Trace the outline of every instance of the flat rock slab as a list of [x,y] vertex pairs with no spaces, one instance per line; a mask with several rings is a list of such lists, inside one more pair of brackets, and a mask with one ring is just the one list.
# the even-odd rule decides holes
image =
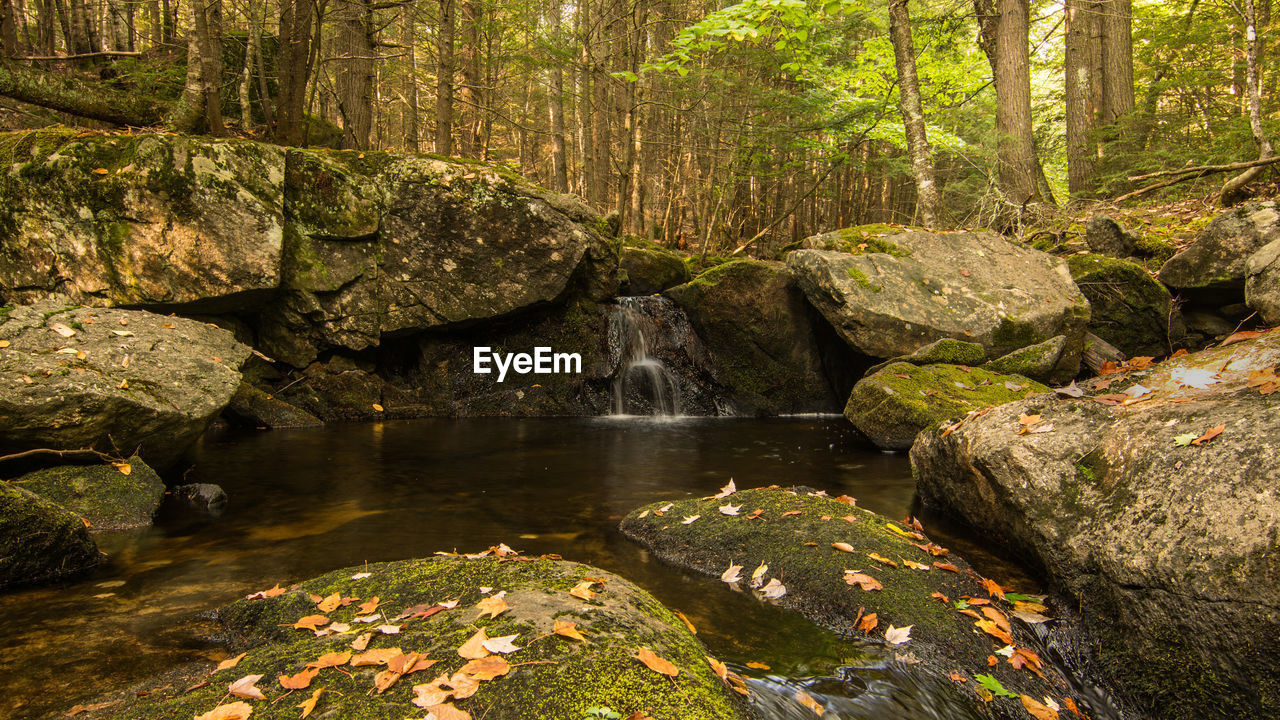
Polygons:
[[[922,681],[936,683],[935,691],[983,708],[982,713],[997,717],[1025,718],[1027,712],[1020,700],[1002,696],[985,706],[976,691],[978,675],[988,676],[1012,693],[1042,700],[1047,694],[1060,702],[1070,694],[1065,681],[1046,664],[1038,677],[1026,664],[1017,669],[1002,656],[992,666],[987,659],[1005,645],[1030,650],[1032,633],[1011,617],[1013,604],[999,597],[1005,589],[975,573],[966,563],[913,530],[845,502],[802,489],[765,489],[739,491],[723,498],[686,499],[654,503],[630,512],[620,525],[622,532],[668,562],[711,576],[722,576],[733,564],[740,567],[738,585],[747,588],[758,565],[767,565],[757,584],[766,587],[776,579],[786,590],[776,602],[840,633],[889,640],[889,628],[911,627],[908,641],[887,647],[909,670],[916,671]],[[976,625],[1012,634],[999,640]],[[733,516],[721,513],[721,506],[737,511]],[[848,576],[867,585],[850,584]]]
[[0,248],[0,286],[10,300],[29,302],[57,292],[79,304],[199,307],[204,312],[222,312],[261,305],[281,282],[284,152],[265,143],[158,134],[108,135],[59,129],[0,134],[0,226],[5,227],[5,242]]
[[[374,564],[332,572],[266,598],[239,601],[218,611],[218,618],[243,658],[232,668],[217,670],[212,662],[142,686],[155,692],[126,691],[80,717],[143,720],[198,717],[234,701],[248,704],[254,720],[297,720],[301,711],[295,706],[319,692],[312,717],[364,720],[416,717],[504,720],[584,720],[592,708],[607,708],[625,718],[639,711],[658,719],[726,720],[752,717],[749,707],[717,674],[700,643],[676,616],[645,591],[603,570],[561,560],[487,556],[453,557]],[[262,676],[257,685],[263,699],[229,697],[228,686],[246,676]],[[295,677],[317,663],[321,666],[306,687],[287,693],[280,676]],[[655,671],[640,658],[651,654],[672,677]],[[305,617],[316,630],[296,626]],[[418,658],[405,663],[404,656],[416,653]]]
[[865,250],[857,254],[817,250],[796,250],[788,256],[788,266],[795,274],[803,291],[850,346],[872,357],[887,358],[910,354],[922,346],[946,337],[981,344],[990,358],[1061,335],[1069,340],[1060,365],[1072,375],[1078,366],[1085,326],[1089,318],[1089,304],[1074,283],[1063,259],[1017,245],[991,233],[936,233],[915,231],[891,235],[864,244]]
[[[1101,666],[1159,718],[1201,718],[1209,707],[1224,716],[1272,716],[1280,712],[1280,495],[1280,463],[1273,440],[1280,431],[1280,397],[1274,371],[1280,359],[1280,333],[1273,333],[1113,375],[1088,385],[1082,398],[1037,395],[972,418],[951,433],[927,431],[918,438],[910,454],[920,493],[928,502],[953,511],[978,530],[1009,546],[1039,567],[1082,612],[1085,627],[1094,637]],[[1020,434],[1030,417],[1049,432]]]
[[233,396],[240,383],[239,368],[251,353],[225,330],[200,322],[139,311],[99,308],[77,308],[51,298],[32,306],[17,306],[0,313],[0,430],[0,451],[11,452],[35,448],[74,449],[93,447],[123,453],[137,452],[150,464],[163,468],[178,458]]
[[60,466],[31,472],[11,481],[14,486],[21,487],[74,512],[86,521],[91,532],[148,527],[164,496],[165,485],[158,475],[142,459],[135,456],[118,466],[109,464]]
[[102,557],[78,515],[13,483],[0,481],[0,589],[16,586],[61,580],[83,573],[97,566]]

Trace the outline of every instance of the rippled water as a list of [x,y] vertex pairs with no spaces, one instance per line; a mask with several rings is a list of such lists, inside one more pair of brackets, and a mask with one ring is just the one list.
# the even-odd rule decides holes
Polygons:
[[125,686],[179,663],[221,655],[197,614],[255,590],[305,579],[345,565],[427,556],[438,550],[472,551],[502,542],[530,554],[554,553],[620,573],[691,617],[711,652],[740,667],[749,662],[768,664],[770,670],[748,670],[771,718],[813,718],[790,699],[798,686],[828,704],[828,718],[960,718],[968,711],[944,706],[927,688],[917,687],[882,664],[874,648],[843,640],[794,614],[772,607],[719,583],[660,564],[615,531],[619,518],[634,507],[657,499],[708,495],[733,477],[739,487],[804,484],[858,497],[859,505],[899,518],[909,505],[913,487],[906,458],[859,445],[843,418],[642,420],[603,418],[418,420],[255,433],[223,433],[203,440],[186,481],[220,483],[231,497],[224,515],[211,522],[171,516],[147,531],[98,536],[113,560],[93,577],[74,584],[0,595],[0,690],[7,717],[22,720],[60,711],[109,689]]

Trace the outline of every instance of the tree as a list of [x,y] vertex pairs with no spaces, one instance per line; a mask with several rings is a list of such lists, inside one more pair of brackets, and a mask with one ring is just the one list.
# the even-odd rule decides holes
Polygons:
[[1031,113],[1029,50],[1029,0],[973,0],[980,24],[980,42],[991,64],[996,92],[996,118],[998,179],[1002,192],[1010,202],[1021,206],[1043,202],[1038,182],[1041,171],[1037,161]]
[[437,33],[437,88],[435,130],[435,152],[442,155],[451,155],[453,151],[452,137],[453,127],[454,47],[454,0],[439,0],[439,11]]
[[[1247,93],[1249,122],[1253,137],[1259,148],[1259,159],[1270,159],[1274,154],[1274,150],[1262,121],[1260,71],[1259,62],[1261,43],[1257,29],[1257,15],[1254,0],[1243,0],[1243,6],[1240,10],[1246,29],[1246,41]],[[1226,207],[1238,202],[1245,196],[1244,187],[1258,177],[1263,170],[1263,166],[1257,166],[1245,170],[1225,183],[1219,194],[1219,202]]]
[[334,20],[337,24],[335,43],[338,49],[338,58],[336,78],[338,107],[343,129],[342,147],[349,149],[369,149],[373,122],[375,71],[377,53],[372,0],[337,0]]
[[923,226],[931,228],[936,226],[940,208],[940,200],[936,184],[936,176],[927,138],[919,85],[907,0],[891,0],[889,8],[891,42],[893,46],[898,77],[900,110],[903,118],[908,149],[917,190],[917,204]]
[[1096,193],[1100,160],[1132,148],[1137,137],[1129,119],[1135,107],[1132,37],[1132,0],[1067,0],[1065,7],[1066,39],[1064,65],[1069,192],[1076,196]]

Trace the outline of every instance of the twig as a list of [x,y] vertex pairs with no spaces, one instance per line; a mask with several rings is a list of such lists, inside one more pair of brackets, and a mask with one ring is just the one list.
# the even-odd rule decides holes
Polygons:
[[1270,158],[1224,164],[1187,167],[1171,170],[1167,170],[1127,177],[1128,181],[1138,181],[1164,177],[1198,173],[1209,173],[1226,172],[1231,170],[1246,169],[1280,162],[1280,156]]
[[103,452],[87,448],[71,450],[60,450],[44,448],[38,448],[7,455],[0,456],[0,462],[10,461],[40,455],[53,455],[61,457],[70,456],[81,456],[94,457],[109,462],[115,462],[123,459]]
[[29,56],[17,57],[12,59],[27,61],[63,61],[105,56],[122,56],[133,57],[142,56],[143,52],[133,51],[97,51],[93,52],[71,55]]

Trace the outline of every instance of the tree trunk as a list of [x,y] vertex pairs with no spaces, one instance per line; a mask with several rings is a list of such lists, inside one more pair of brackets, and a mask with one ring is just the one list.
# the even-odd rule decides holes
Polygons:
[[346,149],[369,149],[373,125],[373,104],[375,69],[375,53],[372,3],[367,0],[339,0],[336,6],[336,43],[339,59],[335,83],[337,91],[339,113],[343,127],[342,147]]
[[256,77],[258,97],[265,126],[270,129],[274,125],[274,120],[270,93],[267,81],[266,70],[261,47],[261,40],[266,9],[265,2],[262,10],[264,14],[261,18],[251,3],[248,8],[250,20],[250,30],[247,52],[251,62],[247,60],[247,64],[251,71]]
[[1029,17],[1028,0],[996,0],[998,23],[996,38],[995,81],[997,96],[997,158],[1000,186],[1007,199],[1018,205],[1042,201],[1036,182],[1037,169],[1031,113],[1028,33]]
[[454,41],[454,0],[440,0],[439,11],[437,54],[438,58],[435,136],[435,150],[437,154],[449,156],[453,154],[452,139],[453,109]]
[[1103,0],[1101,17],[1103,36],[1102,46],[1103,60],[1102,82],[1104,86],[1105,105],[1102,109],[1102,125],[1113,127],[1112,138],[1121,140],[1128,135],[1122,125],[1133,111],[1135,102],[1131,31],[1132,23],[1132,0]]
[[[1263,125],[1260,90],[1260,69],[1258,63],[1261,45],[1257,31],[1257,16],[1254,0],[1244,0],[1243,12],[1246,29],[1246,39],[1247,91],[1250,126],[1255,141],[1259,147],[1259,159],[1267,159],[1273,156],[1274,150]],[[1223,206],[1231,206],[1245,197],[1244,187],[1258,177],[1264,170],[1264,166],[1257,166],[1246,170],[1226,183],[1220,192],[1219,201]]]
[[1090,101],[1092,80],[1090,45],[1092,32],[1095,25],[1090,0],[1067,0],[1065,9],[1066,37],[1064,68],[1065,80],[1066,142],[1068,166],[1068,189],[1071,196],[1087,196],[1096,192],[1096,170],[1097,150],[1093,130],[1093,115]]
[[411,2],[404,7],[401,22],[400,42],[406,49],[406,57],[407,71],[404,77],[404,91],[405,113],[404,117],[405,147],[409,152],[419,152],[418,86],[417,81],[415,5]]
[[[549,122],[551,127],[553,179],[553,188],[559,192],[569,192],[563,99],[564,92],[562,64],[554,63],[549,72],[550,78],[550,89],[548,101]],[[563,5],[561,0],[556,0],[550,7],[550,20],[552,41],[557,47],[564,41],[560,34],[561,24],[561,16]]]
[[192,6],[195,32],[198,42],[201,82],[204,99],[205,120],[210,134],[216,136],[225,135],[221,111],[222,56],[221,39],[221,0],[188,0]]
[[158,124],[165,118],[171,107],[139,93],[117,91],[70,76],[43,71],[17,62],[0,60],[0,95],[9,98],[81,117],[118,125],[143,127]]
[[312,26],[314,4],[309,0],[280,0],[279,45],[277,64],[278,95],[275,137],[280,144],[297,146],[303,144],[305,134],[304,111],[306,100],[306,89],[311,67]]
[[457,90],[459,115],[463,120],[458,145],[459,156],[470,158],[480,158],[481,123],[480,32],[482,9],[477,0],[462,0],[460,24],[463,38],[459,63],[461,81]]
[[915,53],[909,17],[908,0],[891,0],[889,8],[890,22],[890,38],[894,49],[895,63],[899,81],[899,104],[905,127],[906,140],[917,191],[917,207],[924,227],[933,228],[937,226],[940,208],[940,201],[936,183],[936,175],[927,138],[915,58]]

